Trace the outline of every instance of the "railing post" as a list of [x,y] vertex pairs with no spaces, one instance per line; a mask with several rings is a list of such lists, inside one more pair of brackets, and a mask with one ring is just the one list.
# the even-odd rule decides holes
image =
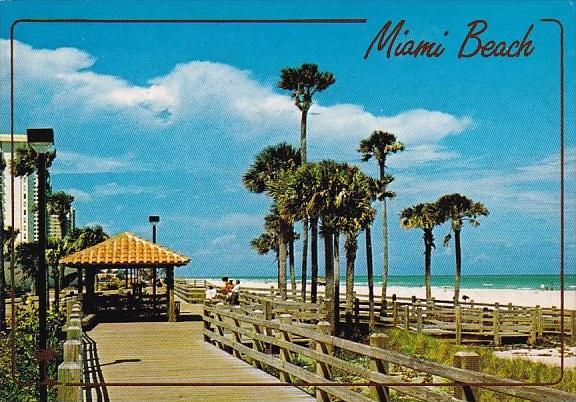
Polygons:
[[393,316],[392,325],[395,329],[397,327],[398,321],[398,302],[394,301],[393,304]]
[[80,402],[83,400],[82,393],[82,389],[80,385],[68,385],[71,384],[80,384],[82,380],[82,371],[81,367],[82,361],[82,336],[81,311],[77,301],[72,300],[72,303],[67,303],[66,308],[68,321],[66,326],[67,338],[63,346],[63,361],[58,367],[58,375],[57,402]]
[[462,341],[461,334],[462,325],[461,306],[456,304],[455,309],[455,332],[456,344],[460,345]]
[[[371,388],[371,393],[372,399],[381,402],[387,402],[390,400],[389,395],[389,391],[387,387],[381,386],[375,386]],[[386,349],[388,340],[388,336],[383,333],[375,333],[370,336],[370,346],[375,348],[379,348]],[[389,371],[389,367],[388,362],[383,361],[379,359],[370,359],[370,369],[379,373],[386,375],[388,375]]]
[[358,297],[355,297],[354,302],[354,310],[355,320],[355,324],[358,325],[360,324],[360,301]]
[[[316,374],[324,379],[329,380],[331,379],[331,374],[329,368],[326,364],[316,361]],[[325,321],[320,321],[317,325],[317,331],[321,334],[330,335],[331,331],[331,326],[329,322]],[[319,402],[330,402],[330,398],[328,394],[316,387],[316,400]],[[316,341],[316,351],[320,353],[331,354],[331,347],[321,342]]]
[[[453,362],[455,367],[462,369],[470,370],[475,371],[479,371],[480,357],[477,353],[473,352],[457,352],[454,356]],[[469,402],[476,402],[475,394],[471,387],[467,385],[460,386],[462,387],[456,386],[454,388],[454,396],[458,399],[464,399]]]
[[543,336],[544,324],[543,320],[542,309],[540,305],[537,305],[536,308],[538,312],[538,336],[542,337]]
[[422,333],[423,329],[422,311],[421,304],[419,300],[417,300],[416,303],[417,324],[417,333]]
[[[260,352],[265,353],[265,348],[263,342],[253,339],[253,348]],[[264,320],[264,312],[261,310],[254,310],[252,313],[252,317],[259,320]],[[259,325],[255,324],[253,326],[256,333],[262,335],[263,332]],[[262,369],[263,365],[258,361],[254,359],[252,364],[257,368]]]
[[537,343],[538,323],[538,312],[536,308],[532,312],[532,320],[531,324],[529,340],[528,341],[530,345],[534,345]]
[[500,318],[499,303],[495,303],[495,306],[493,312],[493,325],[494,341],[494,345],[496,346],[500,346],[501,342],[500,333]]
[[[279,355],[280,360],[288,363],[292,362],[290,350],[280,346]],[[292,324],[292,314],[281,314],[279,317],[279,321],[281,324],[290,325]],[[280,340],[291,342],[290,336],[288,332],[282,331],[278,331],[275,336]],[[280,380],[290,384],[292,381],[289,374],[280,371]]]
[[405,304],[404,309],[404,329],[407,333],[410,329],[409,325],[410,317],[409,306]]
[[[206,307],[208,307],[210,302],[207,300],[204,301],[203,314],[203,327],[205,331],[211,331],[211,327],[210,323],[205,319],[209,317],[209,313],[206,309]],[[205,342],[211,342],[211,338],[207,335],[205,333],[203,338]]]
[[573,311],[570,311],[571,324],[570,329],[571,327],[571,334],[572,342],[576,342],[576,310],[571,310]]

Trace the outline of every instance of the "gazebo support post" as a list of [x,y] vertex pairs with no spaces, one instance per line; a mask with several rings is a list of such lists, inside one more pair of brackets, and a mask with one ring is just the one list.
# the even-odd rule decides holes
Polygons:
[[153,279],[152,277],[153,285],[153,316],[156,317],[157,315],[157,289],[156,285],[157,279],[157,269],[155,266],[153,269]]
[[167,299],[168,307],[167,305],[168,319],[169,322],[175,322],[176,320],[175,312],[174,293],[174,268],[175,267],[171,266],[166,268],[166,279],[167,295]]
[[83,294],[83,271],[81,267],[78,267],[77,270],[77,291],[79,296]]

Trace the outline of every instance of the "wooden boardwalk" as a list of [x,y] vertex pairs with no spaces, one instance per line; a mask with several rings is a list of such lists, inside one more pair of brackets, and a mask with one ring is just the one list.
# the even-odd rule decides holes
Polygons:
[[210,382],[216,385],[197,387],[147,387],[105,386],[93,390],[86,400],[99,401],[261,401],[315,401],[315,398],[292,386],[254,387],[218,387],[218,382],[279,383],[278,379],[203,341],[202,332],[201,305],[192,305],[181,301],[181,312],[198,321],[189,321],[172,323],[158,322],[126,323],[101,323],[85,335],[87,358],[84,367],[92,382],[96,380],[107,383],[118,382]]

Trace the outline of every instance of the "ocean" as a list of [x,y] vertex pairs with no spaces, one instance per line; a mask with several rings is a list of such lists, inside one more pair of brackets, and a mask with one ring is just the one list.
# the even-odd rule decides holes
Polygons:
[[[462,276],[461,285],[461,289],[547,289],[560,290],[560,275],[527,275],[468,275]],[[388,280],[388,286],[415,287],[424,287],[424,275],[407,275],[405,276],[390,276]],[[432,287],[446,287],[450,288],[454,286],[454,277],[450,275],[432,275]],[[576,274],[565,275],[565,290],[570,291],[576,291]],[[249,281],[255,281],[272,282],[276,281],[276,277],[269,277],[243,276],[232,278]],[[355,276],[355,284],[360,286],[367,285],[367,276]],[[377,276],[375,278],[375,286],[381,286],[381,278]],[[217,283],[221,278],[208,278]],[[344,283],[345,277],[341,276],[341,284]]]

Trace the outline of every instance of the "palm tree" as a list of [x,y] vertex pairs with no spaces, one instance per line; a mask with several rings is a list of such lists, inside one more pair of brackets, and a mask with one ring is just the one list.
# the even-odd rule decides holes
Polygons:
[[[386,190],[386,162],[388,155],[399,152],[404,150],[404,144],[398,141],[395,135],[387,132],[377,130],[372,133],[370,137],[361,141],[358,151],[362,154],[362,161],[368,161],[373,157],[376,159],[379,166],[380,179],[382,183],[384,193]],[[382,289],[382,302],[380,315],[385,317],[386,311],[386,295],[389,266],[388,232],[387,225],[387,210],[386,197],[382,197],[382,226],[383,248],[383,266]]]
[[21,270],[24,278],[29,279],[33,279],[33,285],[36,290],[38,287],[37,268],[39,264],[39,246],[37,242],[29,242],[27,243],[19,243],[15,249],[15,259]]
[[[268,191],[270,183],[277,181],[284,172],[290,172],[295,171],[300,164],[300,154],[295,148],[285,143],[281,143],[274,146],[267,147],[256,156],[255,160],[248,170],[243,176],[243,184],[250,192],[260,193]],[[293,224],[281,215],[278,222],[279,260],[279,277],[280,295],[284,300],[286,297],[286,259],[288,252],[287,247],[289,242],[294,242],[294,237],[289,234],[293,232]],[[292,285],[294,292],[296,287],[295,280],[295,274],[293,264],[291,268]],[[289,248],[293,249],[293,245]]]
[[[20,177],[29,175],[33,174],[36,170],[37,156],[36,152],[30,147],[24,148],[19,148],[15,150],[14,162],[11,166],[12,172],[15,177]],[[56,156],[56,150],[47,153],[46,164],[46,169],[50,168]]]
[[[306,143],[307,131],[307,116],[310,108],[313,102],[313,96],[317,93],[323,91],[336,82],[333,74],[329,72],[319,72],[317,64],[303,64],[297,68],[285,68],[281,70],[281,78],[278,84],[279,88],[290,91],[296,106],[301,112],[300,139],[300,152],[302,165],[307,163],[307,147]],[[306,298],[307,270],[308,234],[308,217],[302,217],[303,224],[302,251],[302,268],[301,266],[302,289],[301,294],[304,302]],[[312,224],[312,242],[317,243],[317,220],[309,222]]]
[[[458,305],[460,288],[462,263],[461,260],[461,231],[465,220],[469,221],[473,227],[479,226],[478,216],[487,216],[489,213],[488,209],[481,203],[473,201],[465,196],[457,193],[441,196],[437,202],[439,210],[442,214],[443,221],[450,221],[451,225],[451,229],[454,233],[455,247],[455,274],[454,297],[454,303]],[[444,238],[444,245],[447,246],[451,238],[451,232]]]
[[442,223],[442,215],[436,203],[422,203],[405,209],[401,213],[401,226],[407,229],[419,228],[423,230],[423,237],[425,249],[425,274],[426,296],[427,301],[431,299],[431,253],[433,248],[435,248],[434,242],[433,231],[434,227]]
[[[73,196],[62,191],[58,191],[49,195],[47,198],[47,210],[50,215],[56,215],[58,219],[61,231],[61,239],[65,238],[67,234],[68,222],[74,198]],[[51,266],[60,274],[54,279],[56,296],[55,297],[55,304],[58,304],[59,300],[58,290],[63,288],[65,274],[64,267],[59,267],[58,262],[59,258],[65,255],[59,252],[64,250],[60,247],[59,251],[53,255],[54,258],[58,257],[56,264]]]
[[348,165],[342,165],[345,176],[346,186],[336,201],[336,205],[338,208],[338,227],[346,236],[345,246],[346,254],[346,309],[345,313],[346,319],[346,334],[350,337],[352,326],[354,281],[355,271],[355,262],[357,251],[357,238],[361,230],[369,227],[375,216],[375,210],[371,207],[372,199],[372,194],[375,193],[377,185],[374,180],[363,173],[356,167],[352,167]]
[[[101,226],[97,225],[93,226],[88,226],[80,229],[74,234],[76,238],[73,243],[72,247],[74,251],[82,250],[100,243],[109,238]],[[95,271],[87,272],[86,284],[88,297],[91,297],[94,290],[94,282],[96,273]],[[82,293],[82,273],[81,268],[77,268],[78,290],[78,294]],[[87,306],[91,306],[90,300],[88,300]]]

